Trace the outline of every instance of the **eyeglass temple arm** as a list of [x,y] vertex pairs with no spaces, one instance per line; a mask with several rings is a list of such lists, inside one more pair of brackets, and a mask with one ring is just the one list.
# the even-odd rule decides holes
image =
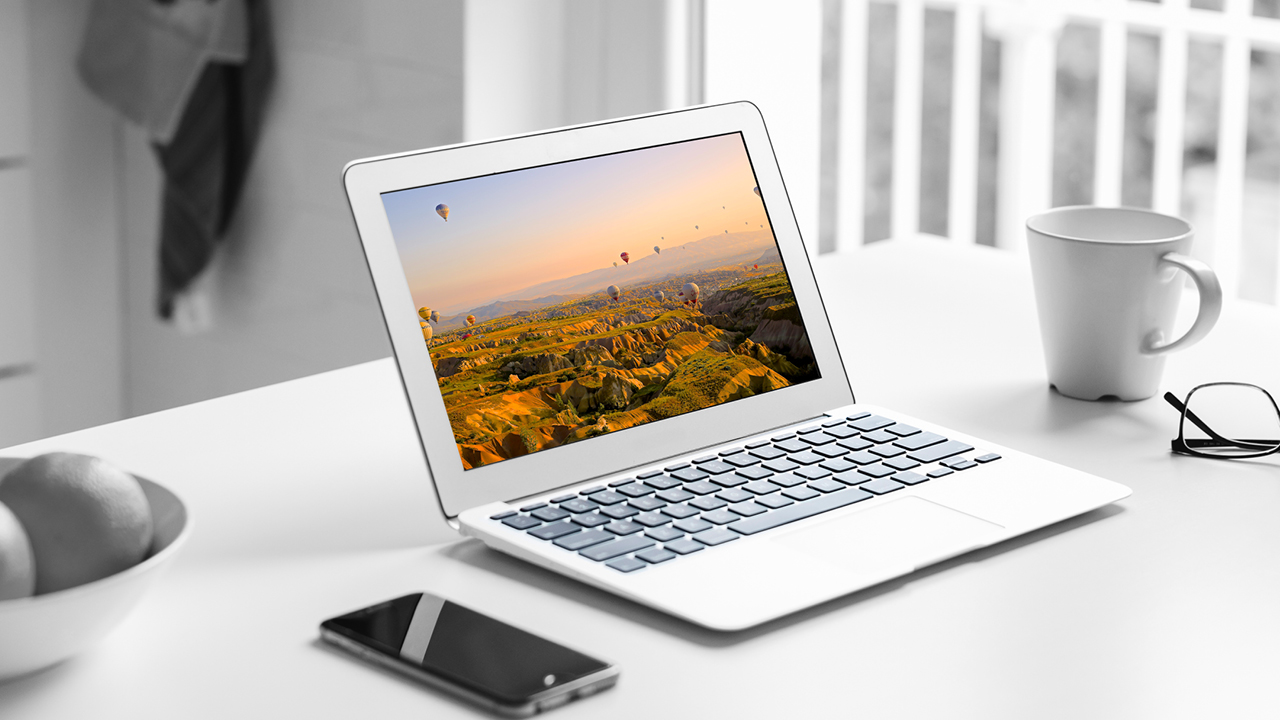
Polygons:
[[1223,437],[1217,433],[1199,418],[1194,412],[1187,410],[1183,402],[1170,392],[1166,392],[1163,397],[1170,404],[1181,413],[1201,430],[1218,442],[1228,444],[1236,444],[1236,442]]

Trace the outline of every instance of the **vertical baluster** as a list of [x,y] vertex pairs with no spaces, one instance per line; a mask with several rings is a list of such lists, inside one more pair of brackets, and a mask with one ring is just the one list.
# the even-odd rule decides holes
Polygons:
[[948,221],[948,235],[954,241],[972,244],[976,238],[978,173],[980,73],[982,37],[981,8],[975,4],[963,3],[955,8],[952,102]]
[[1153,180],[1153,208],[1159,212],[1175,215],[1181,214],[1182,175],[1183,167],[1187,56],[1187,35],[1184,24],[1188,0],[1165,0],[1164,7],[1168,21],[1161,33],[1160,66]]
[[868,2],[858,0],[843,4],[841,11],[841,45],[839,79],[840,87],[838,158],[837,182],[838,186],[835,251],[860,247],[864,242],[867,63]]
[[[1102,21],[1100,29],[1100,43],[1098,99],[1096,134],[1094,186],[1094,202],[1099,205],[1116,206],[1121,205],[1121,194],[1127,61],[1127,28],[1121,19],[1112,17]],[[1130,0],[1112,0],[1112,4],[1118,6]]]
[[898,4],[894,115],[891,234],[895,237],[906,237],[916,234],[919,228],[920,163],[924,8],[921,0],[900,0]]
[[1217,180],[1215,209],[1214,266],[1227,296],[1232,297],[1239,293],[1240,261],[1247,122],[1248,86],[1250,67],[1250,46],[1246,35],[1252,7],[1252,0],[1227,0],[1224,11],[1228,22],[1228,34],[1224,40],[1222,71],[1222,87],[1217,156]]

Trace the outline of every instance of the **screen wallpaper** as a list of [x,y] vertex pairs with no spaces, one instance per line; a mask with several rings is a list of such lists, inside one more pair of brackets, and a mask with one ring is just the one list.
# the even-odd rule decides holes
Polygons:
[[737,133],[382,194],[383,201],[464,468],[471,469],[794,385],[820,376],[741,136]]

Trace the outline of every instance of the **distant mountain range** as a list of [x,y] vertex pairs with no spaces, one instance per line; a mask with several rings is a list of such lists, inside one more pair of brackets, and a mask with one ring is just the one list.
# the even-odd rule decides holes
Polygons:
[[[611,284],[617,284],[622,288],[661,280],[671,277],[727,265],[753,262],[762,257],[777,256],[776,245],[771,231],[767,229],[753,231],[709,236],[700,240],[664,248],[660,254],[651,253],[650,248],[632,249],[632,255],[647,253],[627,264],[595,270],[569,277],[545,282],[500,296],[499,301],[551,294],[585,295],[601,291]],[[618,248],[620,253],[628,248]]]
[[499,301],[450,316],[442,316],[440,322],[434,325],[436,331],[443,332],[459,328],[464,326],[467,315],[474,315],[477,323],[499,317],[511,315],[521,311],[532,311],[578,298],[582,294],[570,294],[566,295],[550,295],[529,300]]

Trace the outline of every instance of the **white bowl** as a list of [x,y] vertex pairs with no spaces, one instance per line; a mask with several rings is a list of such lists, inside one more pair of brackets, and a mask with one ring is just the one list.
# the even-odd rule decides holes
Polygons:
[[[171,562],[190,534],[190,524],[184,504],[174,493],[154,482],[136,476],[150,504],[154,523],[154,538],[150,556],[137,565],[97,581],[55,592],[31,597],[0,601],[0,681],[45,668],[73,656],[99,640],[118,624],[136,604],[146,590]],[[0,457],[0,477],[26,459]]]

